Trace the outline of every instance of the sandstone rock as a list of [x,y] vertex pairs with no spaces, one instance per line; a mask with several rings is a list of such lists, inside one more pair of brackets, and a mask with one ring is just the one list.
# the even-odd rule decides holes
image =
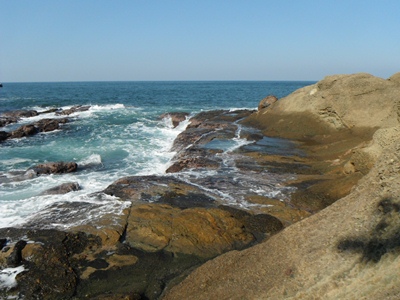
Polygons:
[[[301,139],[308,135],[315,148],[323,152],[323,157],[331,159],[333,172],[347,172],[348,176],[369,172],[351,190],[349,194],[321,211],[288,227],[265,242],[243,251],[232,251],[222,255],[198,268],[181,283],[168,292],[163,299],[191,298],[190,299],[309,299],[313,298],[334,299],[397,299],[400,295],[400,281],[397,275],[400,263],[399,224],[400,200],[398,196],[400,192],[400,154],[398,114],[398,98],[399,88],[397,73],[389,80],[379,79],[367,74],[331,76],[316,84],[299,90],[278,102],[264,114],[260,112],[251,117],[250,123],[265,129],[265,133],[290,136]],[[340,137],[350,140],[342,147]],[[306,126],[300,129],[299,123]],[[346,181],[346,176],[340,180]]]
[[189,113],[185,112],[171,112],[169,113],[165,113],[160,116],[161,119],[167,118],[167,117],[171,118],[172,123],[174,128],[176,128],[182,121],[186,120],[189,115]]
[[126,242],[133,247],[150,252],[162,250],[178,254],[180,253],[191,254],[202,257],[213,257],[224,252],[235,249],[242,248],[251,243],[254,239],[253,235],[245,230],[242,223],[233,217],[229,212],[214,208],[209,209],[199,208],[192,208],[183,210],[167,205],[148,204],[134,207],[130,214],[126,236]]
[[362,128],[389,127],[398,125],[397,114],[397,96],[400,88],[395,79],[395,75],[390,81],[375,77],[369,74],[360,73],[351,75],[340,75],[328,76],[318,83],[300,89],[277,102],[273,108],[273,112],[285,115],[293,113],[309,113],[323,124],[325,124],[335,129],[354,128]]
[[258,106],[258,111],[262,110],[263,109],[267,108],[271,105],[278,101],[278,99],[277,97],[273,95],[270,95],[261,100]]
[[47,190],[42,194],[46,195],[63,194],[65,194],[74,191],[78,191],[80,188],[79,184],[76,182],[70,182],[68,183],[64,183],[60,185]]
[[50,162],[48,163],[40,164],[31,168],[37,175],[48,174],[58,174],[74,172],[77,170],[78,165],[74,162]]

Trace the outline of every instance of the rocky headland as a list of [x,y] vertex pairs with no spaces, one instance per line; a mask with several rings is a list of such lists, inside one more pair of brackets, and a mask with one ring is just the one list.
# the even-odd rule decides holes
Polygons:
[[[261,100],[258,110],[217,111],[203,112],[191,118],[188,126],[176,139],[172,149],[176,154],[164,176],[134,176],[122,178],[92,196],[99,202],[58,202],[29,220],[22,227],[0,229],[0,265],[4,272],[14,272],[15,284],[2,289],[0,296],[33,299],[397,299],[400,295],[397,271],[399,266],[400,198],[399,130],[400,72],[386,80],[367,74],[329,76],[317,83],[303,88],[282,99],[271,96]],[[55,162],[36,166],[27,171],[37,176],[81,171],[74,162]],[[72,192],[80,188],[79,183],[72,182],[42,192],[49,195]],[[97,218],[96,213],[104,199],[118,199],[122,204]],[[174,126],[186,119],[188,114],[170,113]],[[19,116],[3,116],[4,124],[8,124]],[[268,191],[279,187],[279,197],[258,190]],[[73,224],[63,230],[52,225]],[[85,222],[76,222],[84,215]]]

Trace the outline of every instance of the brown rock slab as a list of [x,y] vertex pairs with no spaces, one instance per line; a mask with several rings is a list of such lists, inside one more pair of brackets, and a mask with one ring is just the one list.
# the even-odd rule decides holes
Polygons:
[[77,170],[78,166],[75,162],[50,162],[48,163],[40,164],[33,167],[30,169],[34,170],[37,175],[48,174],[58,174],[74,172]]
[[132,208],[129,218],[126,236],[126,240],[131,246],[144,251],[153,252],[162,250],[173,253],[193,254],[200,257],[213,257],[227,251],[239,248],[243,248],[254,240],[253,235],[245,230],[242,223],[233,217],[229,212],[214,208],[207,209],[203,208],[194,208],[182,210],[168,205],[149,204],[137,206]]

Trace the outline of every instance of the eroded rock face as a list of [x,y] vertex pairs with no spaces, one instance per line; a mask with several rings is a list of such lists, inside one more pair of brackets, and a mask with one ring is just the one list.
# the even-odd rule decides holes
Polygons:
[[263,109],[267,108],[273,104],[278,101],[278,99],[277,97],[273,95],[269,95],[260,101],[258,107],[258,111],[262,110]]
[[75,162],[50,162],[48,163],[40,164],[31,168],[37,175],[48,174],[58,174],[74,172],[77,170],[78,166]]

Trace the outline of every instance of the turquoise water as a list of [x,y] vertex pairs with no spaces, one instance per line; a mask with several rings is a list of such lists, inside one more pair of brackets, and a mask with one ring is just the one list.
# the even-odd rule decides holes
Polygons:
[[[170,149],[175,138],[185,127],[189,121],[183,122],[176,128],[172,127],[171,120],[158,118],[162,113],[174,111],[183,111],[194,114],[203,110],[223,109],[256,108],[260,100],[271,93],[280,98],[312,82],[81,82],[79,83],[6,83],[0,90],[0,114],[9,110],[24,109],[34,109],[38,111],[45,111],[51,108],[68,108],[75,105],[91,105],[90,110],[70,115],[71,121],[55,132],[44,133],[27,138],[6,141],[0,144],[0,227],[20,224],[46,207],[58,201],[94,201],[91,195],[105,188],[114,181],[123,176],[138,175],[163,174],[174,154]],[[43,176],[27,179],[26,170],[36,164],[53,161],[76,161],[81,169],[74,174]],[[82,189],[77,192],[57,196],[41,195],[45,190],[63,183],[72,181],[80,184]],[[45,114],[23,120],[0,130],[10,131],[24,124],[28,124],[43,118],[56,118],[55,114]],[[105,209],[117,210],[122,208],[119,200],[104,196]]]

